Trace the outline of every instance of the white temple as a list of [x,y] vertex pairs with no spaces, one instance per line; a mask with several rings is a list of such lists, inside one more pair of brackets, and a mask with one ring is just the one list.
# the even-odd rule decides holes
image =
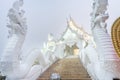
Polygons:
[[22,54],[23,56],[21,49],[25,39],[27,32],[27,28],[29,28],[30,27],[26,25],[26,19],[24,16],[25,11],[21,9],[21,8],[23,4],[23,0],[19,0],[15,2],[14,2],[12,7],[9,11],[8,14],[9,22],[7,26],[9,29],[9,40],[7,44],[1,57],[0,64],[0,70],[2,74],[6,76],[6,80],[37,80],[37,78],[41,75],[52,65],[59,60],[61,60],[70,57],[78,57],[80,61],[86,70],[89,75],[91,80],[113,80],[113,78],[119,78],[120,80],[120,59],[117,54],[114,48],[111,37],[110,36],[107,32],[107,28],[106,30],[107,25],[106,20],[107,20],[109,16],[107,12],[107,10],[108,0],[94,0],[93,7],[93,11],[91,14],[92,19],[91,22],[91,28],[92,34],[87,33],[82,27],[77,25],[74,20],[70,17],[71,18],[67,21],[67,25],[66,29],[58,40],[56,40],[52,34],[48,34],[48,41],[44,43],[43,44],[43,48],[41,49],[34,49],[24,58],[20,55]]

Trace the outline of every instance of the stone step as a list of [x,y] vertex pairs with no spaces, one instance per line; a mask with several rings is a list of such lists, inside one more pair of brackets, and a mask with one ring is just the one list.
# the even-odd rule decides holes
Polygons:
[[79,60],[78,58],[64,58],[66,59],[62,59],[58,61],[51,66],[41,75],[40,76],[37,80],[49,80],[51,74],[54,73],[58,73],[60,75],[61,79],[62,80],[91,80],[91,79],[87,72],[80,61]]
[[[72,75],[68,74],[63,74],[60,76],[64,78],[65,77],[72,77],[70,78],[74,77],[78,77],[78,75],[81,79],[82,77],[85,78],[83,77],[89,78],[91,77],[87,74],[86,76],[86,74],[82,75],[78,74],[70,74]],[[41,77],[50,77],[50,75],[44,75]]]
[[[72,79],[64,78],[60,79],[63,80],[92,80],[89,78],[79,78],[81,79],[75,78],[70,78]],[[47,78],[39,78],[41,79],[37,79],[40,80],[51,80]]]

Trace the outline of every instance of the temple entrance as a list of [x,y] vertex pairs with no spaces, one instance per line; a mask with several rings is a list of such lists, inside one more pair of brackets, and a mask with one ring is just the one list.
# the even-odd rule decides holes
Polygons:
[[79,53],[79,49],[77,45],[75,44],[72,46],[73,50],[73,55],[78,55]]
[[76,55],[80,54],[79,53],[79,49],[76,43],[74,45],[70,46],[66,44],[65,47],[64,52],[65,56]]

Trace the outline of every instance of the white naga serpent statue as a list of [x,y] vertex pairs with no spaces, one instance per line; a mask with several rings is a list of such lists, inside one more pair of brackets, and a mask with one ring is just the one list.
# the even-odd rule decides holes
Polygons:
[[9,29],[8,44],[7,42],[6,47],[1,57],[0,64],[1,64],[0,69],[3,75],[4,74],[7,78],[7,80],[36,80],[40,74],[50,66],[53,62],[54,61],[50,62],[46,57],[45,59],[45,55],[41,53],[40,49],[35,49],[31,51],[33,52],[28,53],[28,54],[24,59],[21,55],[21,54],[24,55],[21,50],[26,36],[27,31],[26,18],[24,18],[24,15],[25,11],[21,10],[21,8],[23,4],[23,0],[19,0],[14,3],[12,8],[10,9],[8,14],[9,20],[10,21],[7,26],[10,30]]
[[[86,39],[85,37],[84,39],[84,35],[86,35],[85,31],[84,31],[80,28],[75,25],[75,24],[71,22],[70,26],[69,26],[77,35],[82,36],[83,41],[88,43],[88,45],[82,49],[82,53],[81,51],[80,55],[83,54],[82,57],[84,57],[83,60],[82,59],[84,65],[88,71],[91,76],[93,80],[113,80],[113,78],[120,78],[120,60],[113,46],[111,38],[107,31],[106,26],[107,28],[107,25],[105,21],[108,19],[109,15],[106,13],[108,1],[106,0],[94,0],[93,7],[93,12],[91,14],[92,18],[91,25],[92,23],[91,27],[93,38],[92,40],[92,37],[91,36],[90,39],[88,34]],[[93,40],[94,41],[95,41],[95,47],[91,46],[90,42],[91,44],[91,41],[93,46],[94,44]],[[87,65],[86,63],[85,61],[87,61]],[[88,62],[89,60],[89,64]],[[86,55],[88,56],[85,56]]]

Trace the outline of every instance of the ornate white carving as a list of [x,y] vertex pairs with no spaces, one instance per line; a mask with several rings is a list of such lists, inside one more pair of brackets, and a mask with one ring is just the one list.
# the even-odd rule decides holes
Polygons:
[[[7,76],[7,80],[36,80],[36,78],[50,66],[55,60],[53,61],[49,61],[50,56],[46,58],[45,56],[46,55],[41,53],[40,49],[35,49],[30,52],[27,56],[23,54],[21,55],[22,52],[21,51],[22,46],[27,32],[26,19],[25,17],[24,19],[24,14],[25,12],[20,8],[23,4],[23,0],[20,0],[16,1],[13,5],[13,7],[9,10],[8,15],[10,21],[7,26],[9,29],[10,27],[9,34],[8,44],[7,44],[3,54],[2,55],[0,62],[1,67],[0,69],[5,76]],[[50,42],[47,46],[49,47],[50,46],[54,44]],[[53,39],[52,38],[50,35],[49,40]],[[52,52],[54,51],[54,45],[53,47]]]
[[55,51],[57,43],[56,43],[52,34],[48,34],[48,39],[47,43],[45,43],[43,44],[43,48],[41,50],[42,53],[46,55],[46,57],[50,60],[48,61],[53,61],[54,62],[57,58],[55,54]]
[[7,27],[10,28],[9,32],[9,36],[10,38],[13,34],[24,35],[25,35],[27,31],[26,18],[24,16],[25,11],[20,9],[20,6],[21,8],[23,4],[23,0],[19,0],[15,2],[14,1],[13,7],[9,10],[8,15],[9,19],[9,23],[8,23]]
[[[119,60],[120,61],[117,56],[113,47],[111,39],[108,33],[107,32],[106,26],[107,28],[106,20],[107,20],[109,16],[107,12],[107,10],[108,0],[94,0],[93,7],[93,12],[91,14],[92,19],[91,20],[91,25],[93,36],[97,46],[96,49],[97,52],[99,57],[99,61],[98,65],[99,63],[98,67],[96,64],[95,70],[96,78],[97,76],[98,80],[113,80],[114,77],[119,77],[120,79],[119,74],[118,76],[119,72],[120,71],[117,71],[115,66],[113,65],[116,65],[117,60]],[[118,74],[116,74],[117,72]]]
[[[100,27],[106,27],[105,24],[106,25],[105,21],[107,20],[109,16],[108,13],[106,13],[108,2],[108,0],[94,0],[93,5],[93,12],[91,14],[92,17],[91,22],[91,28],[93,29],[97,23],[98,24],[99,24]],[[104,24],[105,25],[103,25],[103,24]]]

